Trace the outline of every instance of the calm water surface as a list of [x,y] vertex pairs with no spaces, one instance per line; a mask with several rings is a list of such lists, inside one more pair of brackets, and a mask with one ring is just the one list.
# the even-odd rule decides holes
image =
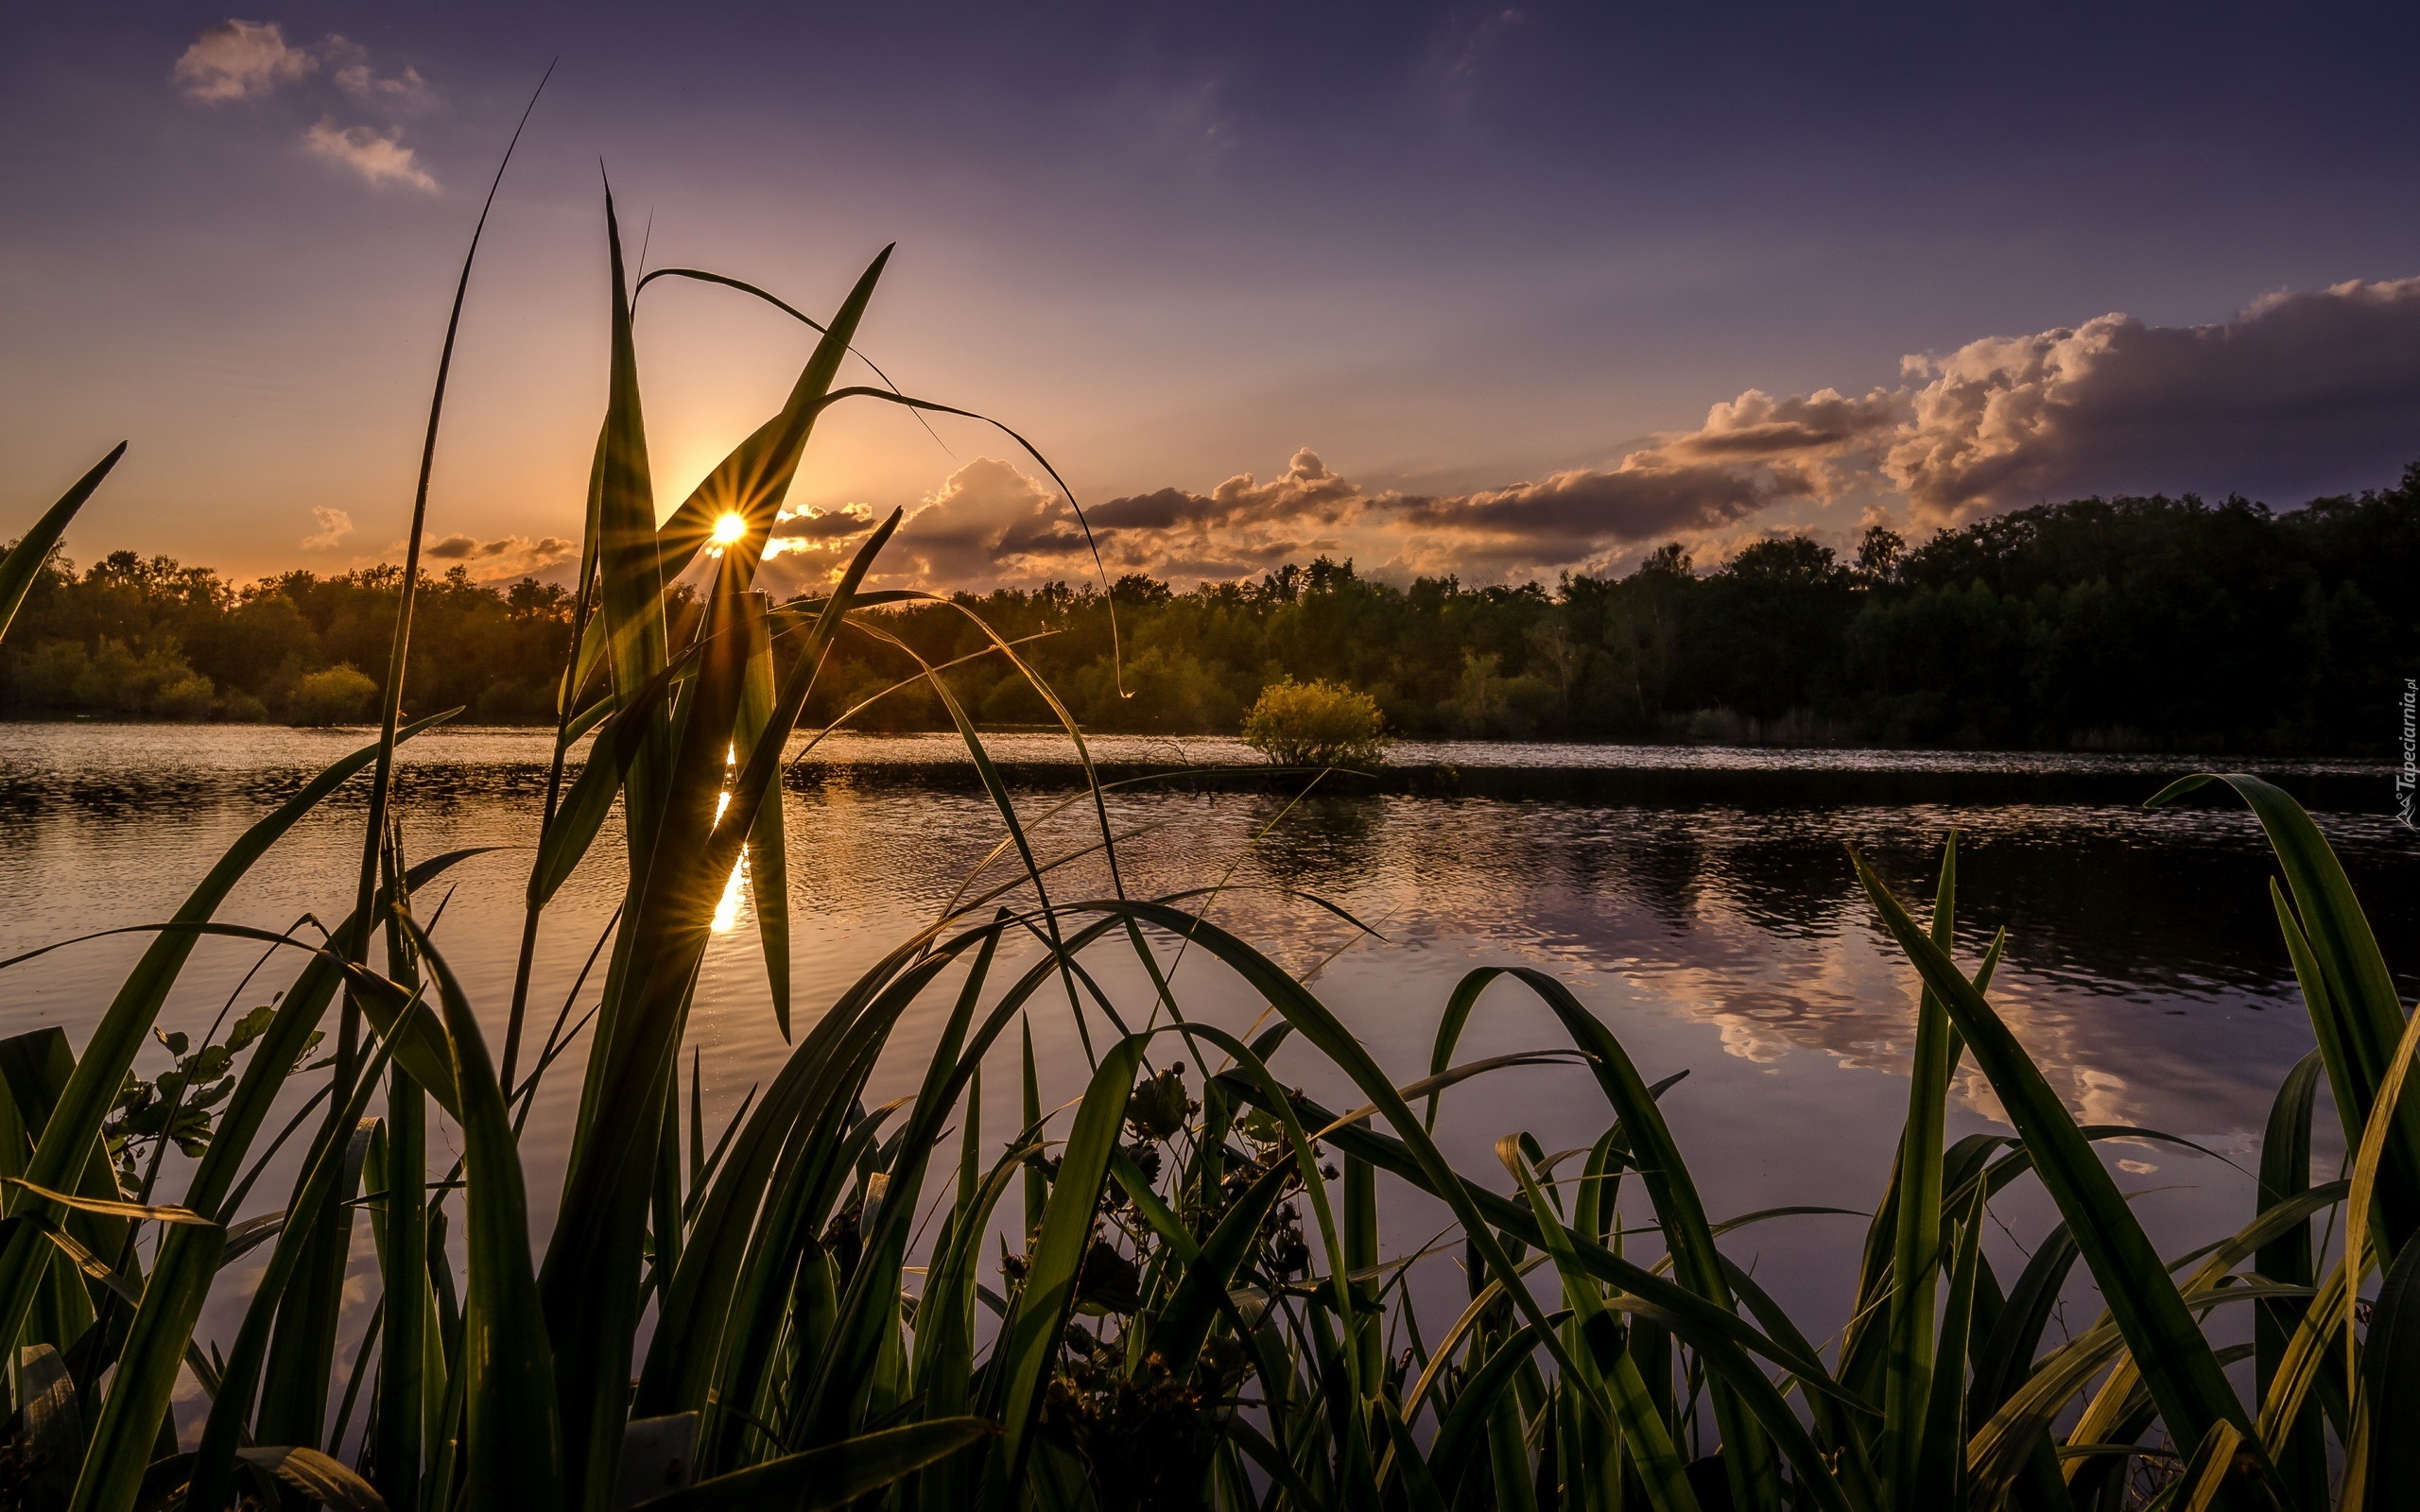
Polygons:
[[[1139,896],[1228,881],[1212,915],[1302,974],[1402,1080],[1425,1074],[1437,1014],[1458,977],[1478,964],[1531,963],[1558,974],[1607,1020],[1649,1077],[1691,1071],[1665,1103],[1716,1216],[1788,1202],[1871,1207],[1902,1118],[1914,996],[1910,971],[1880,936],[1849,868],[1851,847],[1909,895],[1927,894],[1944,838],[1960,833],[1962,954],[1971,962],[1996,927],[2010,937],[1994,1001],[2081,1116],[2167,1130],[2244,1160],[2279,1076],[2312,1043],[2266,900],[2267,850],[2248,815],[2216,799],[2152,814],[2135,805],[2192,760],[1617,747],[1408,745],[1380,783],[1267,779],[1236,742],[1109,737],[1095,753],[1125,785],[1109,799],[1127,888]],[[364,737],[359,731],[0,724],[0,954],[168,914],[242,829]],[[787,792],[794,982],[802,1022],[947,902],[1005,832],[949,739],[836,736],[799,761]],[[406,747],[400,788],[410,853],[495,845],[444,878],[439,939],[499,1040],[549,740],[543,732],[475,730],[428,733]],[[2271,769],[2312,806],[2353,875],[2408,997],[2420,958],[2420,843],[2390,818],[2384,768],[2309,765]],[[786,1053],[768,1006],[760,943],[744,906],[709,952],[691,1033],[711,1108],[733,1108]],[[1527,1128],[1550,1150],[1591,1141],[1608,1119],[1588,1077],[1564,1067],[1508,1071],[1455,1089],[1442,1128],[1463,1169],[1486,1177],[1498,1133]],[[220,917],[274,928],[350,907],[363,796],[351,788],[294,831],[240,887]],[[2144,1216],[2173,1248],[2238,1227],[2250,1212],[2250,1182],[2224,1162],[2147,1143],[2109,1147]],[[0,973],[0,1035],[57,1023],[78,1044],[143,944],[126,936],[66,949]],[[1829,1328],[1853,1274],[1857,1219],[1801,1217],[1729,1240],[1783,1299]],[[551,1019],[618,897],[618,833],[609,830],[551,914],[539,956],[537,1012]],[[1045,856],[1098,839],[1062,741],[1010,735],[997,744]],[[217,940],[201,944],[162,1025],[204,1030],[258,953]],[[1474,1018],[1461,1058],[1558,1042],[1552,1019],[1515,988],[1498,985]],[[565,1110],[581,1073],[578,1045],[555,1069],[527,1145],[537,1224],[550,1223]],[[1198,952],[1175,966],[1186,1011],[1241,1028],[1262,1006]],[[1086,1070],[1063,1002],[1033,1017],[1047,1102],[1078,1094]],[[873,1095],[903,1095],[922,1069],[919,1029],[947,1011],[946,980],[908,1024]],[[1102,986],[1141,1017],[1150,1002],[1131,954],[1098,954]],[[2001,1127],[1988,1088],[1970,1074],[1953,1108],[1956,1134]],[[1389,1248],[1410,1248],[1442,1222],[1437,1211],[1396,1197]],[[1111,882],[1096,857],[1051,877],[1056,899],[1104,895]],[[1334,1101],[1342,1091],[1305,1057],[1277,1068]],[[273,962],[237,1000],[265,1001],[296,968]],[[1288,892],[1315,893],[1372,926],[1374,938]],[[985,1123],[1005,1139],[1012,1111],[996,1093]],[[1172,765],[1210,775],[1144,779]],[[1006,1058],[988,1084],[1015,1085]]]

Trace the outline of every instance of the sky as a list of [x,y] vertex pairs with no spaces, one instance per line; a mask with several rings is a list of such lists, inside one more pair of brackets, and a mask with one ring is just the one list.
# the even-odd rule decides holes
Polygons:
[[[1666,540],[1710,562],[1773,532],[1807,532],[1845,551],[1875,522],[1916,538],[1998,510],[2100,492],[2239,493],[2278,507],[2394,482],[2420,452],[2420,117],[2408,107],[2420,9],[2290,5],[1693,6],[1175,5],[271,5],[238,11],[167,3],[8,9],[0,43],[0,538],[123,438],[130,453],[69,534],[70,556],[158,551],[239,577],[398,559],[451,286],[490,177],[537,79],[555,67],[502,186],[472,281],[428,510],[432,561],[485,579],[565,570],[603,402],[609,292],[603,205],[609,180],[633,264],[706,267],[826,314],[882,247],[896,244],[856,346],[907,392],[994,416],[1033,441],[1073,490],[1113,572],[1227,579],[1326,551],[1385,578],[1454,572],[1470,583],[1623,570]],[[1083,577],[1093,567],[1072,511],[1040,463],[987,426],[860,404],[818,427],[768,569],[801,584],[827,571],[873,517],[907,510],[883,581],[952,588]],[[779,405],[813,338],[781,312],[725,289],[665,280],[639,301],[639,361],[661,511]]]

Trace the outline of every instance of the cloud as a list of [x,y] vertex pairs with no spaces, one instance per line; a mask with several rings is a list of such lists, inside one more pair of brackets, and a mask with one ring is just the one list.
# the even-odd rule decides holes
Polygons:
[[2420,452],[2420,277],[2267,296],[2224,323],[2162,328],[2121,314],[2024,336],[1973,340],[1943,357],[1904,357],[1905,385],[1852,397],[1831,388],[1782,399],[1756,388],[1713,405],[1700,429],[1658,436],[1610,469],[1564,472],[1540,481],[1449,497],[1382,499],[1411,532],[1394,564],[1407,571],[1545,572],[1558,566],[1602,567],[1616,550],[1664,536],[1692,537],[1720,554],[1719,532],[1779,504],[1858,501],[1862,524],[1901,504],[1919,524],[1948,525],[2000,508],[2089,494],[2243,491],[2292,501],[2389,476]]
[[1107,573],[1143,572],[1193,579],[1248,576],[1289,558],[1343,549],[1342,531],[1363,517],[1373,501],[1359,486],[1333,472],[1316,452],[1305,447],[1294,454],[1284,472],[1264,482],[1250,472],[1232,475],[1204,494],[1173,488],[1097,502],[1080,519],[1064,498],[1006,462],[985,458],[962,468],[903,524],[899,539],[926,578],[946,583],[952,572],[985,572],[1022,580],[1095,575],[1095,551]]
[[189,100],[215,104],[244,100],[272,94],[283,84],[304,77],[316,70],[319,62],[308,49],[288,45],[278,22],[259,23],[231,19],[205,28],[178,60],[171,78]]
[[366,113],[389,119],[433,105],[435,94],[415,68],[381,75],[362,46],[334,33],[314,43],[288,43],[279,24],[231,19],[205,28],[173,65],[172,80],[189,101],[210,105],[264,98],[324,70],[331,81],[303,91],[301,108],[320,107],[320,120],[303,130],[302,145],[311,154],[352,170],[372,185],[398,183],[434,194],[440,186],[391,126],[339,125],[339,116]]
[[1631,454],[1614,470],[1567,470],[1532,482],[1443,497],[1411,497],[1389,501],[1386,507],[1409,532],[1394,565],[1423,573],[1473,572],[1485,576],[1550,571],[1560,566],[1602,567],[1613,553],[1649,541],[1712,531],[1736,523],[1799,490],[1760,475],[1752,468],[1703,463],[1673,464],[1652,450]]
[[1317,453],[1306,447],[1298,450],[1289,460],[1287,472],[1264,484],[1247,472],[1219,482],[1206,496],[1170,488],[1098,503],[1086,511],[1097,531],[1133,528],[1163,530],[1184,528],[1200,530],[1305,521],[1335,524],[1356,516],[1363,501],[1362,490],[1330,471]]
[[356,172],[370,184],[401,183],[429,193],[438,192],[438,182],[417,163],[413,149],[402,146],[397,136],[363,125],[340,129],[325,116],[305,133],[304,146],[314,154]]
[[863,504],[847,504],[835,510],[807,510],[797,513],[783,512],[769,532],[768,555],[779,555],[785,550],[802,550],[808,543],[841,540],[863,532],[874,523],[871,507]]
[[942,588],[988,577],[1020,576],[1037,553],[1047,558],[1062,555],[1058,532],[1069,518],[1060,496],[1007,461],[981,456],[959,468],[904,521],[885,563],[886,576],[906,577],[928,587]]
[[[1094,546],[1109,575],[1141,571],[1184,582],[1253,576],[1282,561],[1331,553],[1389,577],[1454,573],[1481,581],[1616,570],[1640,548],[1678,539],[1705,562],[1779,532],[1829,528],[1839,545],[1870,523],[1951,524],[1997,508],[2092,494],[2239,490],[2286,504],[2390,477],[2420,452],[2420,277],[2269,296],[2223,323],[2161,328],[2120,314],[2026,336],[1979,338],[1939,357],[1905,357],[1898,387],[1778,395],[1754,387],[1709,406],[1701,426],[1651,436],[1607,463],[1458,493],[1426,494],[1374,489],[1339,473],[1307,446],[1270,479],[1240,472],[1201,492],[1173,486],[1098,501],[1084,511],[1091,541],[1064,497],[1007,461],[984,457],[961,467],[909,512],[875,576],[937,591],[1094,576]],[[867,505],[791,516],[774,530],[791,572],[837,571],[875,517]]]
[[578,542],[550,535],[535,540],[516,534],[483,541],[471,535],[457,533],[424,545],[424,556],[437,562],[462,566],[475,580],[484,581],[530,575],[571,559],[579,552]]
[[315,507],[310,511],[320,528],[318,532],[301,539],[299,544],[305,549],[318,550],[335,546],[343,537],[353,532],[354,526],[348,512],[337,508]]
[[343,93],[365,104],[391,111],[416,111],[435,103],[434,92],[415,68],[407,65],[398,75],[379,76],[365,48],[339,35],[330,35],[319,49],[331,64],[333,81]]
[[1996,507],[2086,492],[2217,490],[2320,492],[2389,472],[2420,453],[2420,277],[2267,296],[2226,322],[2185,327],[2156,327],[2119,313],[2031,335],[1974,340],[1943,358],[1908,358],[1909,377],[1924,381],[1882,464],[1883,478],[1907,495],[1921,519],[1942,524]]

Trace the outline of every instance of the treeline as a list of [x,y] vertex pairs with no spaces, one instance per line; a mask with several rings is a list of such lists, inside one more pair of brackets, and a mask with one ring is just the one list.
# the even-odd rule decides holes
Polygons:
[[[57,553],[29,592],[0,659],[0,705],[20,717],[78,713],[115,717],[343,722],[370,715],[389,662],[403,569],[385,565],[325,577],[302,570],[238,587],[209,569],[119,550],[79,572]],[[406,696],[418,709],[465,706],[476,719],[506,723],[548,720],[571,632],[572,596],[560,587],[527,579],[502,589],[473,583],[458,567],[441,578],[424,580],[416,604]]]
[[[2099,498],[2018,510],[1910,544],[1886,528],[1870,529],[1850,560],[1805,537],[1760,541],[1706,573],[1669,544],[1627,576],[1469,588],[1447,576],[1390,587],[1328,559],[1182,593],[1139,576],[1115,584],[1127,697],[1118,696],[1101,600],[1063,585],[959,599],[1006,637],[1046,636],[1017,649],[1059,689],[1079,719],[1102,729],[1230,732],[1261,687],[1281,677],[1336,679],[1373,693],[1397,733],[1483,738],[1660,739],[2052,747],[2385,752],[2398,738],[2402,679],[2420,672],[2420,463],[2394,488],[2278,513],[2241,499]],[[1041,722],[1047,713],[993,657],[951,674],[970,709],[993,722]],[[900,614],[902,636],[935,662],[977,651],[982,636],[962,615],[934,605]],[[858,717],[881,728],[937,728],[942,712],[930,696],[909,695]],[[839,679],[854,693],[901,674],[904,658],[853,650]]]
[[[1115,584],[1123,690],[1103,594],[1058,583],[891,610],[887,626],[935,665],[977,654],[987,642],[966,610],[1010,640],[1089,729],[1178,733],[1233,732],[1262,687],[1283,678],[1340,680],[1372,693],[1395,732],[1412,735],[2380,752],[2398,739],[2402,679],[2420,671],[2420,463],[2395,488],[2276,512],[2239,499],[2096,498],[2011,512],[1910,544],[1877,526],[1848,559],[1804,537],[1759,541],[1710,572],[1670,544],[1628,576],[1471,588],[1447,576],[1392,587],[1329,558],[1183,593],[1138,574]],[[16,714],[69,711],[173,717],[308,717],[325,711],[331,668],[353,667],[364,705],[384,670],[401,570],[386,566],[326,578],[300,572],[237,588],[202,569],[116,552],[78,575],[58,560],[29,597],[0,668],[0,698]],[[417,711],[462,704],[485,721],[544,720],[570,638],[571,595],[552,584],[475,585],[458,572],[426,585],[417,610],[406,703]],[[852,636],[834,651],[809,714],[829,720],[917,670],[898,649]],[[949,670],[953,692],[986,726],[1045,725],[1051,713],[996,653]],[[851,716],[859,729],[945,729],[945,713],[929,690],[910,686]]]

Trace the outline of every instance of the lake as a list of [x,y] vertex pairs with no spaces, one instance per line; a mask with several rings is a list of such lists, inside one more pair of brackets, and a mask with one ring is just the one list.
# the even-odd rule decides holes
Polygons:
[[[1270,776],[1234,740],[1098,739],[1124,885],[1137,897],[1222,883],[1210,914],[1308,980],[1401,1081],[1426,1074],[1436,1019],[1457,978],[1477,965],[1532,964],[1558,975],[1605,1019],[1650,1079],[1688,1070],[1664,1103],[1716,1217],[1785,1203],[1871,1209],[1903,1116],[1915,994],[1911,971],[1879,933],[1847,858],[1854,847],[1910,899],[1927,898],[1944,839],[1960,835],[1960,956],[1971,966],[1997,927],[2009,933],[1993,1001],[2080,1116],[2168,1130],[2226,1159],[2140,1142],[2108,1150],[2167,1248],[2215,1237],[2251,1215],[2250,1164],[2275,1082],[2312,1043],[2267,897],[2268,850],[2248,814],[2209,791],[2162,813],[2138,804],[2194,759],[1675,747],[1406,744],[1379,779]],[[0,955],[108,927],[164,919],[240,831],[366,733],[224,727],[6,724],[0,737]],[[952,738],[837,735],[802,755],[786,786],[793,969],[802,1024],[893,943],[934,918],[1006,833]],[[494,845],[423,895],[424,919],[444,900],[435,936],[500,1044],[550,737],[541,730],[436,730],[406,746],[398,786],[408,854]],[[2420,960],[2420,842],[2392,819],[2389,769],[2346,764],[2254,764],[2310,804],[2350,870],[2408,999]],[[712,1116],[769,1078],[783,1055],[750,908],[737,906],[706,957],[690,1034]],[[1550,1151],[1591,1141],[1609,1118],[1584,1072],[1553,1065],[1497,1072],[1449,1091],[1440,1132],[1462,1170],[1503,1186],[1495,1137],[1527,1129]],[[351,907],[366,777],[294,831],[238,889],[220,918],[276,929]],[[1853,1279],[1858,1219],[1800,1216],[1726,1241],[1808,1325],[1836,1326]],[[123,935],[43,955],[0,976],[0,1035],[58,1023],[78,1045],[145,942]],[[610,827],[552,911],[539,949],[533,1035],[554,1017],[619,897],[618,833]],[[995,746],[1045,858],[1082,850],[1099,835],[1063,739],[1009,734]],[[161,1023],[199,1035],[260,955],[255,947],[205,940]],[[551,1074],[524,1146],[542,1235],[565,1154],[559,1134],[581,1073],[577,1044]],[[1480,1003],[1458,1059],[1564,1042],[1536,1001],[1501,982]],[[1161,942],[1186,1012],[1240,1030],[1263,1006],[1202,955]],[[1032,1011],[1046,1106],[1078,1094],[1087,1069],[1063,997]],[[920,1031],[948,1010],[937,989],[912,1014],[869,1100],[905,1095],[922,1070]],[[1122,943],[1093,957],[1112,999],[1148,1015],[1145,978]],[[1408,1251],[1443,1225],[1440,1208],[1390,1196],[1388,1250]],[[2000,1127],[1988,1088],[1969,1071],[1953,1100],[1952,1135]],[[1013,1133],[1013,1045],[987,1077],[986,1133]],[[1097,853],[1050,874],[1055,900],[1104,895],[1112,885]],[[2039,1233],[2048,1206],[2025,1185],[2000,1206],[2017,1233]],[[1335,1104],[1341,1088],[1290,1052],[1276,1068]],[[273,961],[234,1001],[266,1002],[297,967]],[[272,1172],[251,1205],[280,1207],[286,1177]]]

